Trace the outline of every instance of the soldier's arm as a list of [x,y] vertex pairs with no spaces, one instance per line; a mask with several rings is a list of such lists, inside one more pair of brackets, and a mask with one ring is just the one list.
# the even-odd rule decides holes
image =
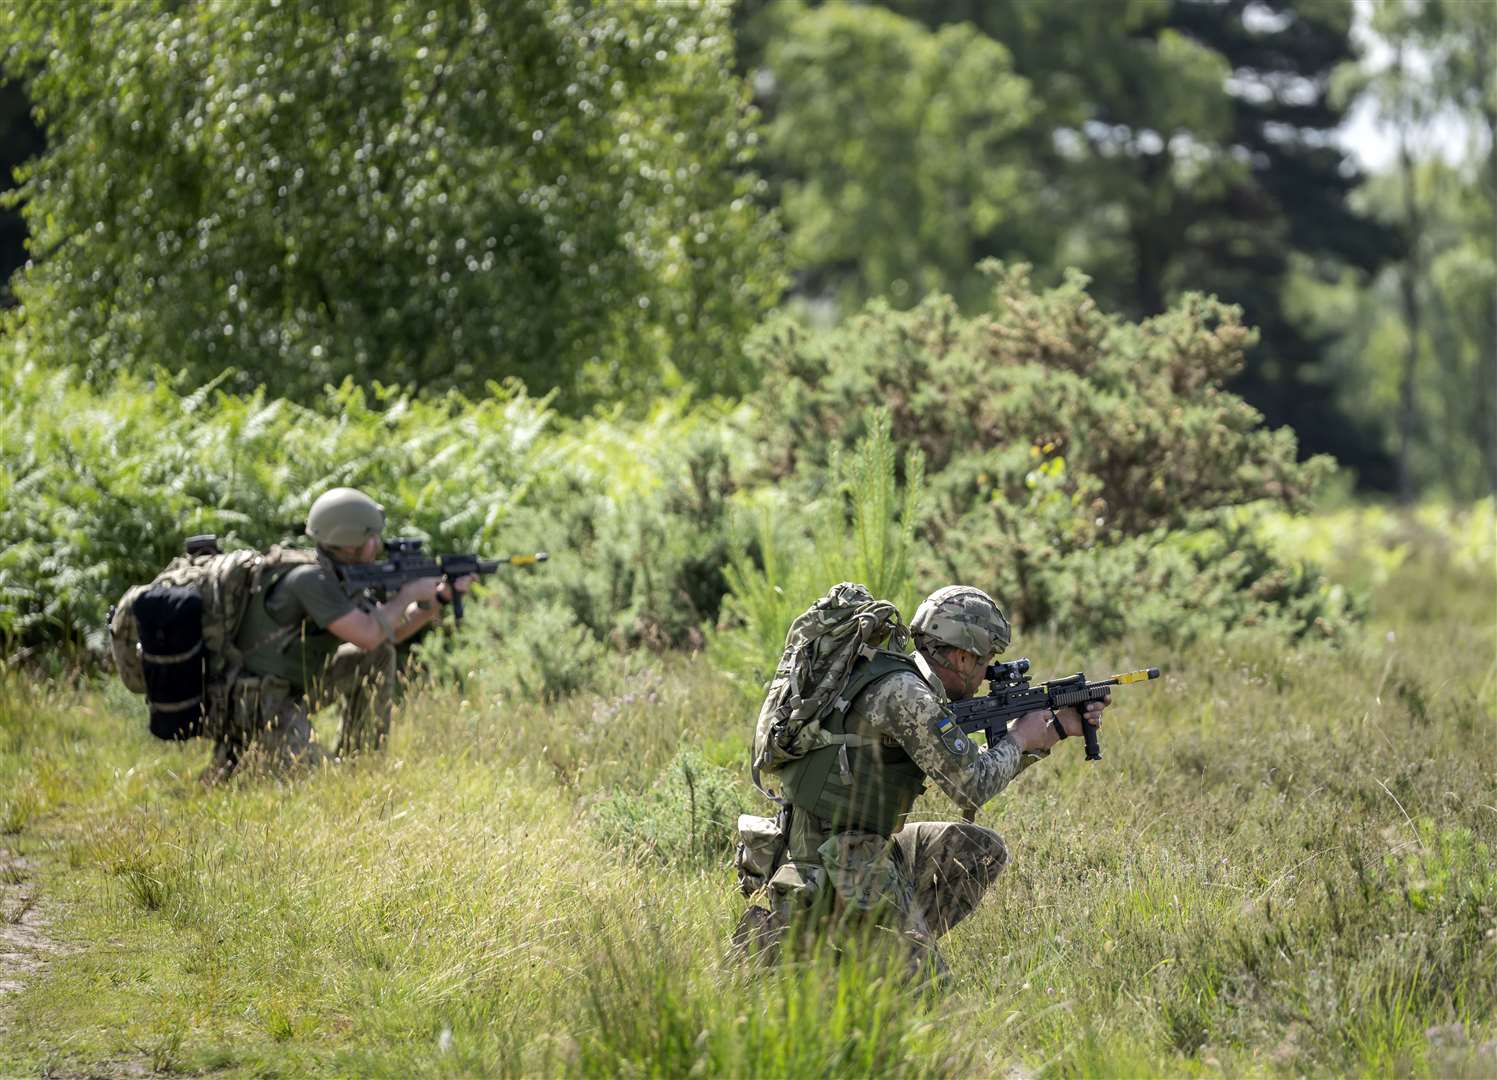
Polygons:
[[434,601],[441,579],[431,578],[408,582],[392,598],[370,610],[358,608],[327,624],[326,629],[335,636],[370,652],[388,641],[397,640],[414,632],[414,627],[402,634],[414,605]]
[[924,773],[965,810],[974,811],[1005,788],[1036,756],[1024,754],[1016,741],[1008,735],[989,748],[980,748],[956,726],[942,702],[917,675],[896,675],[874,684],[858,702],[858,709],[875,729],[898,742]]
[[[426,601],[410,604],[395,620],[394,642],[399,643],[406,641],[440,617],[441,607],[435,602]],[[452,601],[455,594],[466,594],[477,579],[474,575],[463,575],[450,584],[439,578],[435,597],[444,604]]]

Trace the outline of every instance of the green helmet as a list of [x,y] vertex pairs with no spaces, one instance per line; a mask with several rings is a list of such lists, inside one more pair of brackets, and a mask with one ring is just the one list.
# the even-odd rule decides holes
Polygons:
[[355,547],[383,531],[385,523],[384,508],[367,495],[355,489],[343,487],[329,490],[318,497],[309,509],[305,532],[319,544],[326,547]]
[[911,630],[922,637],[987,658],[990,653],[1002,653],[1010,643],[1010,625],[1000,608],[988,594],[976,587],[953,585],[939,589],[922,602],[910,624]]

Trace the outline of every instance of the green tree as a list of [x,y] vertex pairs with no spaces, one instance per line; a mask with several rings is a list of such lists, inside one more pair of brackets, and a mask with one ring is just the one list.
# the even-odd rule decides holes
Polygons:
[[[969,311],[981,288],[947,268],[952,256],[921,230],[936,221],[942,238],[960,234],[945,222],[946,207],[982,206],[978,184],[1011,177],[1008,193],[983,228],[968,228],[970,253],[1031,261],[1042,281],[1057,282],[1070,265],[1086,270],[1098,301],[1135,318],[1157,315],[1185,291],[1201,289],[1240,305],[1261,334],[1234,386],[1275,425],[1293,424],[1306,452],[1332,451],[1376,484],[1389,480],[1378,441],[1345,419],[1320,361],[1326,342],[1286,315],[1284,292],[1299,255],[1328,277],[1347,266],[1368,274],[1396,250],[1395,234],[1356,213],[1347,200],[1359,179],[1331,138],[1343,115],[1328,95],[1329,76],[1351,54],[1351,0],[1125,0],[1102,4],[1079,0],[886,0],[875,7],[828,4],[809,13],[777,3],[751,7],[744,15],[741,60],[772,93],[761,100],[773,121],[764,168],[782,183],[793,252],[857,270],[857,296],[887,295],[902,307],[915,302],[932,279],[945,281]],[[985,85],[950,86],[948,97],[997,103],[956,113],[967,133],[954,145],[888,134],[924,130],[904,73],[919,65],[885,56],[916,56],[921,42],[961,41],[967,55],[989,57]],[[825,196],[818,216],[795,202],[816,191],[877,192],[886,203],[878,220],[845,214],[850,252],[806,231],[833,213],[838,201]],[[898,250],[904,291],[896,294],[878,269],[893,260],[858,261],[864,252]],[[836,116],[871,115],[879,138],[816,118],[833,104]],[[917,186],[901,177],[935,176],[941,200],[921,199]],[[944,86],[972,78],[971,70],[946,61],[939,66]],[[982,166],[951,168],[972,145],[983,149]],[[801,290],[825,291],[814,261]],[[783,138],[805,124],[816,139]],[[819,88],[815,95],[780,92],[803,84]],[[816,65],[794,64],[815,47]],[[866,144],[856,155],[843,144]]]
[[0,12],[0,40],[9,72],[24,79],[51,141],[26,172],[17,195],[32,231],[35,262],[14,284],[24,310],[14,325],[26,349],[94,375],[161,364],[205,379],[232,365],[240,388],[263,382],[305,399],[341,377],[480,391],[489,380],[518,375],[536,390],[558,388],[566,405],[689,383],[708,391],[738,389],[739,367],[721,361],[779,293],[774,222],[763,214],[749,166],[755,139],[745,90],[724,72],[732,52],[726,13],[719,6],[571,5],[558,0],[485,0],[481,3],[244,1],[231,4],[156,0],[117,6],[30,0]]
[[[1497,490],[1497,7],[1440,0],[1398,4],[1381,0],[1375,7],[1374,27],[1393,43],[1401,61],[1411,51],[1422,53],[1423,71],[1412,78],[1406,68],[1392,77],[1415,106],[1403,109],[1398,121],[1403,139],[1399,166],[1403,203],[1402,223],[1410,233],[1410,255],[1404,266],[1406,303],[1418,304],[1421,291],[1429,291],[1430,347],[1437,365],[1430,378],[1441,414],[1428,429],[1447,488],[1466,494]],[[1428,171],[1447,182],[1427,186],[1440,205],[1421,200],[1409,129],[1440,115],[1462,120],[1472,139],[1461,164],[1449,170],[1432,160]],[[1460,468],[1458,445],[1473,437],[1483,468],[1485,484]],[[1417,435],[1420,411],[1411,399],[1399,446],[1411,446]],[[1410,319],[1407,328],[1410,342],[1418,346],[1422,320]]]
[[[1400,2],[1373,5],[1369,27],[1377,37],[1381,60],[1345,67],[1338,80],[1342,96],[1369,98],[1397,148],[1388,170],[1370,180],[1358,197],[1369,214],[1402,233],[1404,252],[1363,294],[1340,285],[1319,290],[1306,278],[1298,300],[1306,314],[1342,338],[1333,352],[1346,405],[1375,426],[1398,463],[1398,489],[1405,502],[1431,488],[1465,498],[1497,489],[1497,218],[1497,67],[1497,9],[1487,5]],[[1470,145],[1459,146],[1450,133],[1465,132]]]
[[848,308],[879,294],[904,307],[932,291],[950,292],[967,302],[980,303],[988,288],[973,266],[986,254],[1011,254],[1034,214],[1038,182],[1017,142],[1036,111],[1025,80],[1016,76],[1007,49],[968,24],[932,29],[881,8],[835,4],[814,8],[789,0],[767,8],[761,17],[770,21],[761,87],[774,115],[767,129],[768,154],[781,181],[781,202],[789,228],[791,261],[802,275],[801,292],[811,296],[833,296]]

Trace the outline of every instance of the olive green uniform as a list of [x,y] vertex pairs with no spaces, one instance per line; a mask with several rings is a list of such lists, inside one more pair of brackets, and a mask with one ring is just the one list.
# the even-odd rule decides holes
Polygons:
[[256,595],[251,598],[235,642],[244,655],[244,671],[233,685],[229,721],[216,737],[214,762],[226,773],[248,755],[260,756],[273,767],[319,762],[326,755],[312,733],[311,713],[336,701],[342,702],[342,722],[333,753],[342,756],[381,746],[388,734],[393,703],[396,652],[389,642],[370,652],[341,641],[325,628],[370,601],[349,596],[324,555],[318,561],[267,572]]
[[934,941],[971,912],[1008,860],[1007,849],[997,832],[966,822],[904,823],[916,799],[931,779],[962,808],[974,812],[1041,755],[1022,754],[1011,738],[982,749],[956,728],[947,708],[944,687],[919,657],[880,653],[852,678],[859,687],[846,713],[823,722],[842,744],[818,750],[785,767],[781,773],[790,804],[788,861],[771,879],[772,927],[784,928],[798,910],[817,903],[841,927],[865,917],[904,936],[917,967],[927,964],[938,974],[946,971]]

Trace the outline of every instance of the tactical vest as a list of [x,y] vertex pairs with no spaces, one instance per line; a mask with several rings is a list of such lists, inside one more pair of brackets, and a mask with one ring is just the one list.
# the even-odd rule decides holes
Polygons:
[[[328,576],[336,579],[336,569],[327,554],[315,549],[289,548],[273,548],[267,554],[265,567],[256,581],[237,635],[236,644],[245,660],[245,670],[255,674],[263,674],[254,669],[255,654],[267,649],[284,652],[303,640],[309,631],[300,622],[287,626],[275,619],[268,609],[268,602],[275,588],[289,572],[300,567],[317,563]],[[327,633],[313,627],[313,633]],[[328,651],[337,648],[333,643]]]
[[[850,710],[831,713],[820,722],[839,744],[821,748],[783,766],[779,772],[790,804],[830,823],[834,830],[855,829],[888,836],[896,830],[900,818],[909,813],[924,787],[924,773],[902,748],[863,725]],[[843,698],[850,703],[875,683],[900,672],[921,673],[911,656],[880,649],[871,660],[861,661],[854,670]]]

